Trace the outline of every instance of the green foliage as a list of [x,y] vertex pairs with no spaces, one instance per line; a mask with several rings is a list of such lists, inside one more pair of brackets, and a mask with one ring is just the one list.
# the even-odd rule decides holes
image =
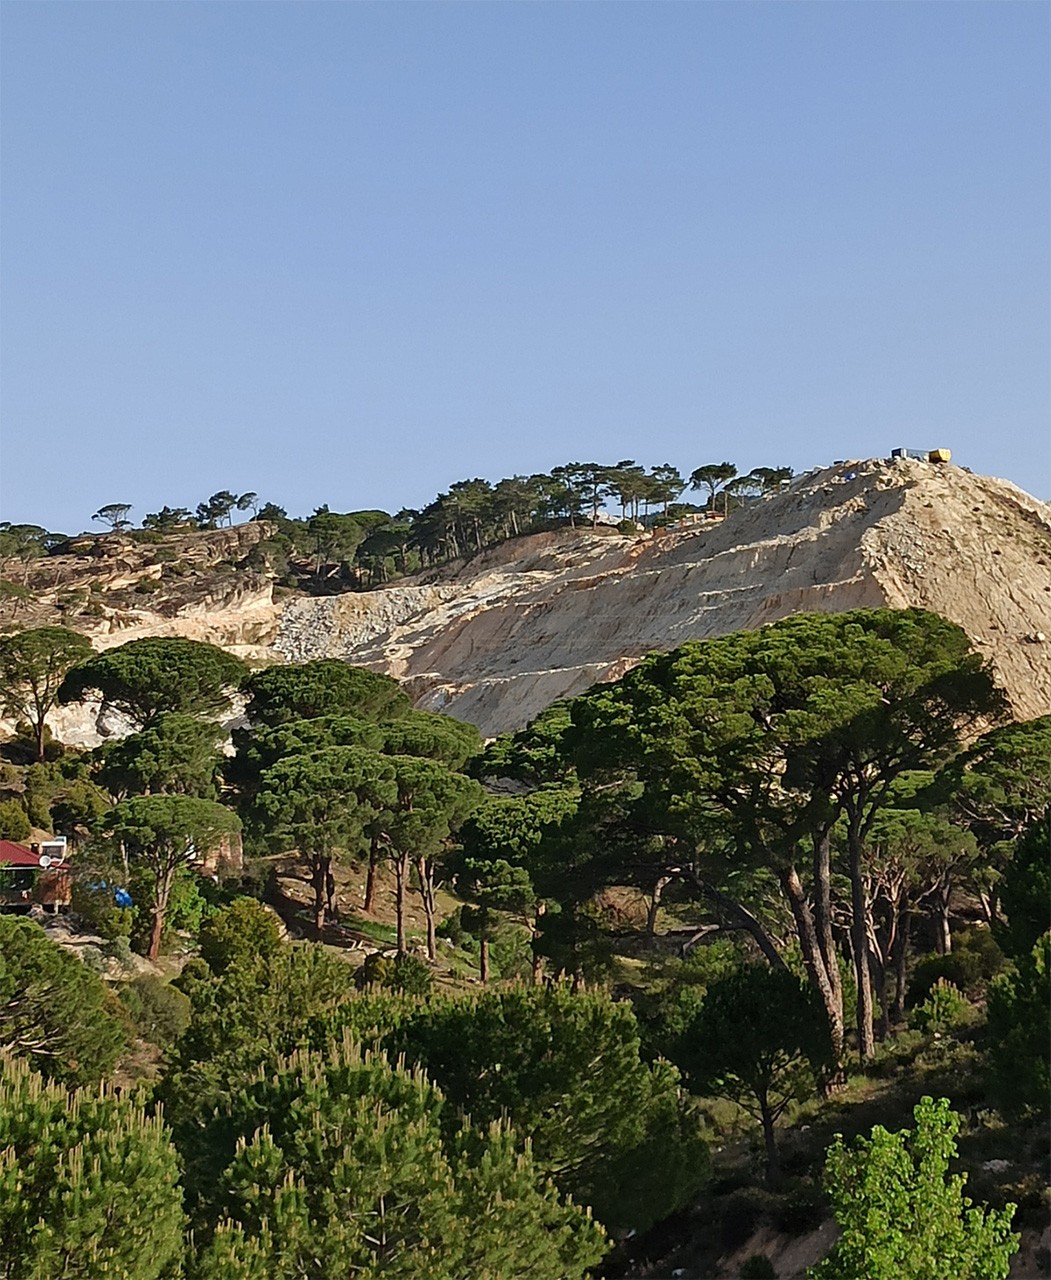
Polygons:
[[67,1089],[43,1082],[21,1064],[0,1058],[0,1273],[12,1280],[52,1280],[56,1277],[112,1277],[116,1280],[160,1280],[180,1273],[184,1249],[177,1159],[160,1116],[148,1116],[139,1102],[109,1090]]
[[[177,875],[227,839],[238,836],[241,821],[229,810],[211,800],[179,795],[133,796],[117,805],[101,822],[112,843],[123,845],[135,870],[145,873],[148,895],[153,918],[148,953],[152,960],[159,954],[173,892],[177,893]],[[198,892],[187,893],[185,923],[196,928],[204,905]]]
[[76,778],[59,789],[50,805],[51,820],[56,831],[66,833],[74,838],[89,834],[103,815],[111,806],[111,800],[102,789],[86,779]]
[[957,987],[940,977],[931,988],[924,1001],[913,1010],[908,1025],[918,1030],[929,1033],[950,1031],[965,1024],[973,1018],[974,1009]]
[[563,783],[567,771],[563,738],[571,723],[571,703],[562,700],[549,706],[525,728],[517,733],[501,735],[486,745],[483,754],[472,762],[472,772],[479,778],[509,778],[534,786]]
[[603,1256],[606,1241],[589,1217],[540,1180],[528,1153],[517,1149],[512,1133],[498,1124],[479,1130],[466,1123],[446,1129],[442,1095],[421,1076],[390,1065],[380,1056],[362,1055],[348,1043],[324,1055],[300,1054],[232,1091],[220,1106],[228,1122],[219,1182],[202,1190],[209,1218],[218,1228],[198,1265],[200,1279],[264,1276],[284,1280],[309,1274],[321,1280],[339,1280],[351,1274],[370,1280],[391,1276],[457,1280],[461,1277],[513,1275],[536,1280],[580,1277]]
[[201,956],[215,974],[222,974],[233,963],[260,958],[266,959],[276,954],[282,947],[281,933],[278,921],[273,912],[254,899],[246,897],[239,897],[210,916],[201,930],[198,938]]
[[777,1280],[777,1273],[770,1259],[765,1254],[752,1254],[742,1262],[739,1274],[741,1280]]
[[150,975],[144,975],[123,986],[120,996],[131,1017],[140,1036],[162,1048],[169,1048],[184,1033],[189,1024],[191,1013],[190,1001],[184,993],[161,979]]
[[25,842],[30,839],[32,828],[25,808],[16,799],[0,801],[0,838],[16,842]]
[[407,952],[401,952],[394,957],[389,978],[385,984],[391,989],[412,996],[424,996],[430,991],[432,983],[431,971],[425,962],[417,956]]
[[290,721],[274,727],[262,727],[254,730],[235,728],[233,736],[236,754],[226,765],[224,771],[227,782],[236,787],[246,800],[258,791],[262,774],[284,757],[309,754],[332,747],[354,746],[379,751],[383,745],[384,727],[366,720],[347,715],[332,715],[311,719]]
[[391,758],[359,747],[333,747],[310,754],[282,758],[264,773],[247,813],[250,829],[274,851],[296,849],[311,865],[314,888],[314,911],[316,927],[324,927],[327,873],[332,860],[343,854],[352,858],[368,854],[372,822],[394,808],[397,798],[396,771]]
[[911,1007],[922,1002],[938,980],[944,979],[969,996],[978,996],[986,984],[1003,967],[1004,957],[991,931],[982,927],[957,930],[954,936],[952,952],[942,955],[933,953],[922,956],[915,962],[908,988],[907,1004]]
[[693,1091],[730,1098],[759,1119],[764,1129],[768,1180],[775,1183],[780,1176],[773,1127],[790,1102],[812,1094],[816,1078],[831,1065],[832,1054],[822,1005],[809,987],[788,970],[758,964],[744,966],[711,984],[694,1016],[688,1022],[671,1056],[684,1072]]
[[216,798],[216,778],[222,758],[217,746],[225,731],[217,723],[181,713],[168,712],[158,714],[145,729],[102,747],[95,753],[100,762],[97,774],[98,781],[113,795],[168,793]]
[[56,793],[57,788],[52,765],[37,763],[30,766],[24,774],[25,789],[24,800],[30,822],[33,826],[46,831],[51,829],[51,819],[50,804]]
[[713,984],[741,967],[742,953],[738,944],[729,939],[717,938],[694,948],[684,958],[670,957],[653,966],[648,976],[652,989],[639,992],[632,997],[640,1024],[644,1053],[647,1058],[663,1056],[676,1061],[682,1038],[699,1011],[707,989]]
[[212,716],[229,708],[231,691],[238,689],[245,678],[246,668],[242,661],[216,646],[179,637],[150,637],[130,642],[92,657],[68,672],[59,691],[59,700],[66,704],[96,692],[106,704],[123,712],[140,726],[146,726],[164,711],[199,716]]
[[252,724],[272,727],[293,721],[312,719],[323,716],[350,716],[373,721],[395,719],[410,710],[410,701],[394,679],[333,659],[322,659],[298,665],[274,666],[252,674],[244,684],[249,697],[246,714]]
[[29,721],[34,730],[37,760],[44,760],[45,717],[58,700],[60,687],[70,668],[84,661],[92,651],[91,644],[84,636],[62,627],[49,626],[0,637],[0,694],[5,714]]
[[1014,968],[995,978],[989,987],[987,1017],[989,1074],[991,1090],[1001,1111],[1010,1118],[1047,1117],[1051,1095],[1051,935],[1050,931],[1038,939],[1029,956],[1017,958]]
[[1029,825],[1016,842],[1000,886],[1000,904],[1008,922],[997,930],[999,940],[1006,954],[1021,961],[1029,957],[1036,942],[1051,926],[1051,807]]
[[481,736],[475,726],[437,713],[412,710],[382,726],[382,749],[386,754],[425,757],[439,762],[452,770],[461,770],[481,749]]
[[825,1183],[842,1234],[827,1258],[808,1273],[815,1280],[899,1280],[903,1277],[921,1277],[925,1280],[1005,1280],[1019,1236],[1009,1233],[1014,1204],[1002,1211],[974,1208],[963,1192],[965,1177],[947,1173],[955,1154],[959,1120],[945,1099],[923,1098],[914,1110],[916,1130],[891,1133],[878,1126],[848,1149],[839,1136],[827,1153]]
[[411,996],[425,996],[430,992],[433,979],[428,965],[418,957],[408,952],[398,953],[392,956],[379,952],[369,954],[353,978],[356,989],[381,988]]
[[482,1126],[505,1115],[519,1132],[531,1135],[535,1160],[567,1195],[592,1206],[597,1218],[610,1228],[646,1228],[684,1205],[707,1176],[707,1152],[678,1088],[677,1073],[666,1062],[648,1066],[640,1059],[638,1031],[630,1008],[598,993],[574,993],[563,987],[490,992],[477,998],[440,1002],[406,1012],[403,1022],[386,1039],[387,1050],[420,1065],[450,1101]]
[[110,1070],[126,1043],[120,1019],[111,1012],[111,998],[103,982],[78,960],[51,942],[39,926],[25,918],[0,915],[0,1050],[28,1059],[32,1066],[50,1078],[67,1084],[94,1084]]
[[995,851],[1004,843],[1015,839],[1044,812],[1051,787],[1051,715],[1032,720],[1008,724],[985,733],[972,746],[949,762],[934,781],[932,788],[934,801],[950,805],[956,822],[969,827],[986,851]]
[[[206,881],[191,867],[180,865],[172,875],[164,917],[161,947],[162,952],[166,952],[176,945],[175,934],[185,934],[196,937],[211,908],[203,891]],[[156,883],[153,872],[148,866],[138,865],[133,867],[128,888],[135,904],[134,912],[135,922],[131,936],[133,946],[141,953],[145,953],[150,943],[152,919],[155,905]]]
[[360,990],[372,987],[390,987],[394,961],[392,957],[382,952],[377,951],[368,955],[356,972],[354,978],[355,987]]
[[93,870],[89,870],[83,875],[78,867],[73,880],[71,896],[71,906],[84,929],[110,941],[131,936],[135,920],[135,909],[118,906],[115,901],[113,883]]

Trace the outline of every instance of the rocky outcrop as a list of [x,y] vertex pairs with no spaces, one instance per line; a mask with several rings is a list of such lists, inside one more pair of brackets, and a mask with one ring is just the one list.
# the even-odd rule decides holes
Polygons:
[[819,470],[797,479],[790,488],[718,521],[640,539],[570,530],[517,539],[448,572],[376,592],[288,603],[273,645],[289,661],[330,655],[387,672],[405,680],[418,705],[475,722],[486,735],[520,727],[553,701],[620,675],[648,651],[771,622],[795,612],[912,605],[933,609],[960,623],[993,664],[1019,717],[1051,712],[1051,639],[1051,589],[1051,514],[1049,508],[1005,481],[982,478],[950,465],[874,460]]
[[252,550],[273,531],[266,523],[253,522],[225,529],[154,534],[140,530],[129,534],[87,535],[70,540],[57,554],[23,564],[17,586],[24,590],[0,602],[0,629],[62,624],[85,633],[99,650],[145,636],[180,636],[214,643],[250,659],[273,660],[271,645],[282,606],[275,601],[272,578],[253,566]]
[[[487,736],[519,727],[556,699],[577,694],[596,681],[616,678],[649,651],[768,623],[794,613],[884,606],[929,608],[961,624],[992,664],[1019,718],[1051,713],[1051,509],[1006,481],[979,477],[953,465],[871,460],[812,471],[785,490],[732,513],[729,518],[632,538],[608,529],[567,529],[513,539],[465,561],[405,579],[382,590],[320,598],[274,598],[271,582],[252,567],[251,547],[267,533],[262,525],[192,535],[178,563],[198,566],[172,574],[169,563],[150,564],[148,546],[105,557],[110,578],[95,581],[96,616],[79,614],[67,620],[104,648],[143,635],[182,635],[212,641],[256,661],[334,657],[390,673],[403,680],[418,705],[475,722]],[[34,603],[16,619],[0,615],[0,624],[25,626],[68,619],[55,613],[63,591],[84,591],[85,554],[48,558],[33,568]],[[66,724],[74,709],[59,712],[54,729],[63,740],[88,743],[119,729],[86,708],[87,725]],[[159,588],[142,593],[126,583],[160,572]]]

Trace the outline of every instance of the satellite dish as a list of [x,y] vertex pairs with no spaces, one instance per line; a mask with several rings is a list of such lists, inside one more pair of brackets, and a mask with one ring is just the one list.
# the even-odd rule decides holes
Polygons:
[[45,869],[51,866],[53,860],[49,854],[40,854],[38,861],[40,866]]

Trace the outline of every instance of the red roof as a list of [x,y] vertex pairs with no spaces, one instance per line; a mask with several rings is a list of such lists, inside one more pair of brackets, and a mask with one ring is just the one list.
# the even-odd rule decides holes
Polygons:
[[[8,840],[0,839],[0,867],[19,867],[40,868],[40,855],[28,847]],[[49,863],[49,869],[62,870],[66,869],[66,863],[58,860]]]

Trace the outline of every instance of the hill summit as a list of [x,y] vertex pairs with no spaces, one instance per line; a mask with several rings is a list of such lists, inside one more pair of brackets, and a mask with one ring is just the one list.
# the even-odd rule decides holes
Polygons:
[[[418,704],[476,723],[486,736],[520,727],[555,700],[577,694],[596,681],[616,678],[651,650],[763,625],[797,612],[919,606],[959,623],[993,666],[1019,719],[1051,713],[1051,507],[1006,481],[978,476],[952,464],[876,459],[818,468],[727,516],[629,536],[589,525],[512,538],[478,554],[373,590],[313,598],[276,587],[252,550],[267,535],[264,523],[176,536],[170,547],[100,536],[78,555],[53,555],[25,566],[30,599],[0,605],[0,625],[9,629],[59,622],[85,632],[100,649],[146,635],[182,635],[223,645],[249,659],[298,661],[331,656],[398,676]],[[73,707],[57,712],[55,730],[65,741],[89,744],[100,731]],[[69,606],[82,595],[89,605]]]
[[589,530],[563,530],[515,539],[463,562],[376,592],[291,601],[283,610],[272,645],[289,661],[333,656],[388,672],[406,681],[417,704],[475,722],[486,735],[519,728],[556,699],[579,693],[596,681],[618,677],[648,651],[765,624],[797,612],[919,606],[959,623],[993,665],[1019,718],[1051,713],[1051,508],[1006,481],[980,477],[956,466],[908,460],[841,463],[796,477],[789,488],[714,520],[634,538]]

